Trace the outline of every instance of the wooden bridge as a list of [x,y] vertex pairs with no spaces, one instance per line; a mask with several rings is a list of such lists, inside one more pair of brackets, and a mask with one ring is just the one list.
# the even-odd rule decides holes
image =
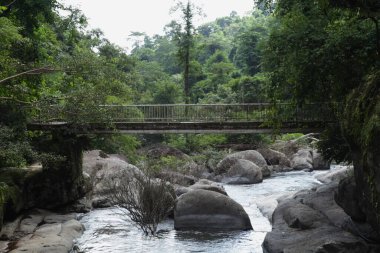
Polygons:
[[251,104],[177,104],[143,105],[96,105],[97,114],[80,106],[68,108],[64,105],[52,105],[35,108],[27,128],[31,130],[54,130],[75,128],[76,132],[87,133],[113,133],[117,132],[139,134],[176,133],[269,133],[275,130],[282,133],[301,132],[321,132],[327,125],[336,121],[337,103],[321,103],[305,104],[301,107],[288,103],[281,103],[274,105],[267,103],[253,103]]

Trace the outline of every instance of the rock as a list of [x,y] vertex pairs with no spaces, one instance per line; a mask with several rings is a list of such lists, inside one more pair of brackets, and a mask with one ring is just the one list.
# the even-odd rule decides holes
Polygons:
[[319,174],[315,176],[317,180],[321,181],[323,183],[338,182],[344,178],[351,174],[352,176],[353,172],[353,167],[351,166],[339,166],[338,168],[330,170],[330,171],[324,174]]
[[265,159],[269,165],[279,165],[285,167],[291,167],[291,163],[289,159],[282,153],[278,151],[273,150],[268,148],[261,148],[257,150]]
[[60,253],[66,253],[70,251],[74,243],[74,239],[80,236],[83,232],[83,228],[82,224],[75,220],[70,220],[62,224],[58,223],[52,224],[47,224],[43,225],[36,230],[33,236],[26,236],[16,243],[14,251],[13,249],[10,253],[29,253],[39,252]]
[[141,175],[142,173],[137,167],[126,162],[114,156],[109,156],[99,155],[102,153],[98,150],[84,152],[83,158],[83,168],[84,172],[91,176],[90,177],[92,182],[92,195],[94,199],[93,207],[108,207],[109,202],[107,198],[103,197],[103,192],[107,190],[110,187],[108,185],[110,181],[119,180],[132,177],[136,174]]
[[174,185],[175,194],[177,197],[181,196],[181,195],[186,193],[192,190],[190,188],[179,185]]
[[294,203],[286,209],[284,211],[283,217],[285,221],[290,228],[294,228],[305,229],[316,228],[321,223],[324,218],[324,216],[319,212],[314,209],[309,207],[309,206],[299,203]]
[[293,198],[282,201],[273,213],[273,230],[266,235],[263,245],[264,252],[269,253],[281,253],[286,252],[299,253],[308,252],[313,253],[342,252],[340,253],[349,252],[355,253],[364,252],[377,252],[379,246],[367,244],[360,236],[353,233],[353,229],[350,217],[334,202],[334,194],[338,186],[336,182],[328,185],[324,185],[309,191],[304,190],[294,195]]
[[235,164],[238,159],[242,159],[250,161],[257,165],[257,166],[261,168],[262,167],[267,166],[267,164],[263,156],[258,152],[254,150],[245,150],[247,151],[243,151],[231,154],[227,156],[217,164],[217,167],[215,173],[217,174],[221,174],[227,172],[231,166],[232,167]]
[[72,213],[66,214],[57,214],[53,213],[55,214],[50,214],[45,216],[43,220],[43,222],[47,224],[58,223],[63,223],[66,221],[71,220],[75,220],[76,218],[76,214]]
[[272,172],[272,168],[269,166],[265,166],[261,168],[262,176],[263,178],[267,178],[271,176]]
[[188,189],[193,190],[200,189],[217,192],[222,194],[228,196],[228,195],[223,186],[223,185],[220,184],[206,179],[201,179],[195,184],[189,187]]
[[19,226],[18,231],[23,233],[25,234],[29,234],[35,231],[35,230],[39,224],[43,221],[44,216],[43,212],[42,214],[39,210],[36,210],[31,213],[23,218],[20,223]]
[[312,153],[310,150],[306,149],[299,149],[297,153],[292,156],[291,161],[291,167],[295,170],[306,170],[311,171],[313,168],[313,162]]
[[177,172],[165,170],[159,173],[158,178],[171,182],[173,184],[178,184],[183,186],[187,186],[192,185],[198,180],[197,178],[193,176],[187,175]]
[[194,190],[180,196],[176,202],[174,212],[174,226],[176,230],[248,230],[252,229],[251,223],[247,214],[244,210],[242,206],[227,196],[213,191],[201,190]]
[[0,240],[8,240],[12,239],[13,236],[19,226],[20,222],[22,217],[20,216],[15,220],[11,222],[5,223],[3,227],[0,232]]
[[285,167],[278,165],[271,165],[273,166],[268,166],[268,169],[273,173],[288,172],[293,170],[293,168],[289,167]]
[[237,159],[235,163],[230,167],[222,180],[222,182],[229,184],[251,184],[258,183],[262,182],[263,178],[262,172],[261,170],[257,165],[250,161],[242,159]]
[[320,154],[317,150],[313,150],[312,152],[313,164],[313,169],[316,170],[329,170],[330,168],[330,162],[324,159],[324,158],[321,153]]
[[359,203],[359,198],[357,194],[356,184],[355,180],[352,175],[351,177],[347,177],[343,179],[339,182],[338,190],[335,195],[335,200],[339,206],[341,206],[344,210],[353,220],[363,222],[366,220],[366,216],[360,208]]
[[160,159],[161,157],[168,156],[173,156],[175,157],[185,159],[190,157],[184,153],[180,150],[166,145],[160,144],[153,144],[155,145],[148,146],[144,148],[140,149],[140,152],[147,156],[148,158],[155,159]]

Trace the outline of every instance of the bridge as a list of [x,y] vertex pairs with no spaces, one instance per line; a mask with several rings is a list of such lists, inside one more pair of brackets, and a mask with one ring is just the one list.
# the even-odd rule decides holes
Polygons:
[[327,125],[336,122],[337,103],[312,103],[299,106],[289,103],[279,103],[275,105],[268,103],[251,103],[249,104],[170,104],[148,105],[97,105],[97,113],[89,112],[84,108],[73,106],[69,109],[64,105],[51,105],[35,108],[30,108],[33,112],[27,129],[49,131],[72,128],[81,133],[110,133],[149,134],[172,133],[270,133],[274,131],[285,133],[300,132],[306,133],[311,132],[321,132]]

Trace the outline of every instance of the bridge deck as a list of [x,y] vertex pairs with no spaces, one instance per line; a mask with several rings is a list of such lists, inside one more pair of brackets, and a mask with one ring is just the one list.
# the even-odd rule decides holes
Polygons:
[[274,107],[269,103],[259,104],[218,104],[214,105],[190,104],[153,105],[99,106],[99,115],[92,114],[78,107],[76,111],[67,111],[63,105],[50,106],[38,109],[28,126],[32,130],[54,130],[75,127],[77,132],[90,133],[113,133],[117,132],[128,133],[244,133],[267,133],[273,131],[273,122],[279,123],[277,131],[282,132],[310,132],[321,131],[326,125],[335,121],[336,106],[332,104],[308,104],[298,107],[292,104],[278,104]]
[[[79,126],[75,126],[77,133],[94,133],[103,134],[117,133],[140,134],[152,134],[175,133],[214,133],[218,134],[227,133],[235,134],[244,133],[273,133],[273,127],[266,126],[259,122],[258,123],[252,122],[228,122],[222,123],[208,122],[194,123],[190,122],[168,123],[153,122],[133,123],[115,122],[111,128],[103,124],[95,123]],[[277,131],[281,133],[302,133],[319,132],[323,130],[327,122],[306,122],[296,125],[292,122],[284,122],[281,127]],[[28,124],[28,130],[35,130],[50,131],[70,128],[71,124],[70,123],[60,122],[59,124],[55,123],[32,123]]]

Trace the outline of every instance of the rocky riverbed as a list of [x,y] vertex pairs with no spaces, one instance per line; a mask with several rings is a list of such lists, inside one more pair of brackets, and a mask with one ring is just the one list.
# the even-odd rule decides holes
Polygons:
[[[85,152],[83,163],[83,169],[86,187],[92,190],[85,199],[65,211],[65,215],[37,209],[25,213],[14,221],[5,225],[1,234],[1,247],[4,252],[66,252],[71,249],[76,238],[80,237],[73,252],[123,252],[127,250],[133,252],[150,251],[194,251],[225,252],[237,248],[242,252],[262,252],[261,243],[266,252],[281,252],[281,248],[289,248],[291,252],[301,252],[312,249],[302,244],[304,239],[303,235],[318,234],[325,230],[330,233],[331,237],[317,237],[310,246],[326,248],[332,247],[345,250],[354,245],[360,250],[377,250],[376,245],[371,245],[360,236],[363,232],[369,239],[373,235],[366,225],[359,226],[362,232],[356,234],[357,226],[347,226],[349,216],[335,203],[334,196],[339,181],[353,173],[345,167],[334,166],[332,171],[313,171],[317,169],[327,170],[330,166],[317,151],[309,148],[278,151],[266,148],[228,153],[211,167],[195,163],[192,158],[175,149],[168,147],[157,146],[145,152],[158,159],[168,154],[183,160],[182,167],[175,171],[163,169],[156,175],[164,180],[169,180],[177,198],[174,208],[174,220],[169,219],[160,224],[157,238],[146,238],[123,213],[112,207],[112,203],[103,193],[107,188],[107,181],[117,179],[126,178],[145,173],[137,167],[128,163],[126,159],[117,155],[108,155],[100,151]],[[77,221],[77,215],[67,212],[73,210],[88,211],[94,209]],[[290,239],[283,234],[294,235],[295,239]],[[335,243],[327,242],[323,239],[330,239]],[[86,229],[83,234],[82,222]],[[323,182],[326,186],[320,187]],[[273,221],[273,232],[271,225]]]

